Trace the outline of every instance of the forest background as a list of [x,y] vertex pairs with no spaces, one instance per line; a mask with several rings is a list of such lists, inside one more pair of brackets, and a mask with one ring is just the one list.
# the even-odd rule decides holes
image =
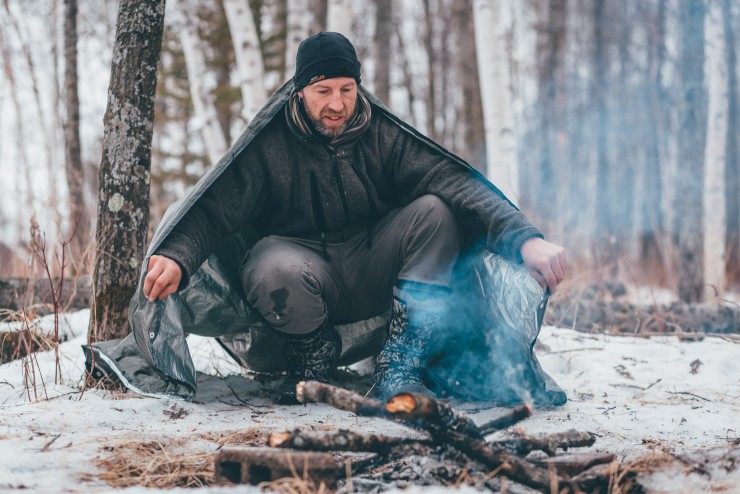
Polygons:
[[[404,119],[481,170],[512,199],[551,240],[567,247],[573,281],[614,280],[669,289],[683,302],[720,302],[740,284],[740,200],[737,38],[740,4],[727,0],[395,0],[168,0],[158,70],[151,164],[150,235],[164,213],[233,143],[271,92],[292,75],[298,41],[322,29],[343,32],[354,42],[363,65],[363,84]],[[119,6],[116,0],[3,0],[0,9],[0,175],[5,177],[0,202],[0,277],[33,276],[31,223],[54,251],[69,238],[66,266],[69,275],[91,274],[95,261],[94,238],[106,101]]]

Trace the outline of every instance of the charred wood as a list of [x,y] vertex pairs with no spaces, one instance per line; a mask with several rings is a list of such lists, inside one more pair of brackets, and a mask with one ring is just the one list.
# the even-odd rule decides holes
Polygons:
[[338,480],[344,476],[344,468],[338,464],[332,455],[328,453],[307,452],[284,449],[260,448],[228,448],[220,451],[215,460],[216,475],[217,479],[229,481],[235,483],[256,485],[263,482],[267,482],[286,477],[311,479],[318,487],[322,482],[328,486],[334,486]]
[[385,405],[385,409],[392,417],[400,419],[405,423],[413,424],[415,428],[420,428],[426,430],[434,437],[444,438],[451,431],[456,432],[473,438],[482,439],[481,431],[470,418],[451,407],[428,396],[417,393],[400,393],[390,398]]
[[289,448],[301,450],[330,451],[373,452],[383,455],[388,455],[393,449],[403,445],[415,444],[424,445],[431,445],[430,441],[426,439],[418,439],[386,436],[374,434],[364,434],[342,429],[332,432],[316,432],[297,429],[289,432],[271,434],[268,439],[268,443],[271,447],[282,448]]
[[490,441],[488,444],[497,449],[519,456],[526,456],[529,452],[537,450],[545,452],[548,456],[554,456],[558,449],[566,449],[576,447],[587,447],[593,445],[595,441],[595,437],[592,433],[573,430],[568,431],[539,436],[522,436],[494,441]]
[[565,476],[575,476],[597,465],[606,465],[611,464],[614,460],[616,456],[612,453],[582,453],[574,454],[562,455],[550,458],[536,459],[531,460],[534,464],[547,469],[553,467],[558,475]]
[[531,416],[532,412],[532,406],[528,404],[524,404],[516,407],[507,413],[488,422],[482,424],[477,427],[484,436],[511,426]]
[[324,403],[339,409],[351,412],[361,416],[386,416],[385,408],[382,402],[339,387],[315,381],[300,381],[296,387],[296,398],[301,403]]

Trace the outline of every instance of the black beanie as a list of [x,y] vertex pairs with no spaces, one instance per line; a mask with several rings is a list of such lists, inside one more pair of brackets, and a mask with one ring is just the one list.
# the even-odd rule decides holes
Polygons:
[[298,48],[296,62],[296,72],[294,78],[295,89],[297,90],[321,80],[342,77],[350,77],[355,79],[358,84],[360,83],[360,64],[355,49],[349,40],[340,33],[332,32],[321,32],[302,41]]

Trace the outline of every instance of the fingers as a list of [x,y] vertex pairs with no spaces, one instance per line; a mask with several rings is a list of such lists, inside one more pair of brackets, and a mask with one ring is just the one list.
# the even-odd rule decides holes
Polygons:
[[176,292],[179,286],[182,274],[178,265],[170,259],[160,256],[152,256],[149,261],[147,272],[144,283],[144,294],[150,301],[161,300]]
[[543,290],[548,288],[547,282],[546,281],[544,277],[538,271],[531,269],[528,270],[530,274],[538,283],[543,289]]

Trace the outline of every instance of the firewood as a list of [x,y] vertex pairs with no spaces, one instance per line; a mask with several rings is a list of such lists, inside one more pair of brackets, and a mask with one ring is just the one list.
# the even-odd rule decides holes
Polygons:
[[528,404],[524,404],[516,407],[507,413],[488,422],[482,424],[478,426],[481,433],[484,436],[511,426],[531,416],[532,412],[532,406]]
[[469,417],[451,407],[428,396],[417,393],[399,393],[388,400],[385,406],[386,411],[393,417],[419,425],[435,437],[440,436],[444,437],[448,431],[454,431],[475,438],[482,439],[481,431]]
[[284,449],[260,448],[224,448],[218,454],[215,461],[217,479],[226,480],[236,483],[256,485],[263,482],[267,482],[282,478],[306,478],[311,480],[318,486],[322,483],[333,487],[339,479],[344,477],[344,467],[338,464],[332,455],[328,453],[307,452]]
[[296,387],[296,398],[301,403],[315,402],[316,403],[325,403],[342,410],[349,411],[362,416],[383,416],[387,415],[383,403],[378,400],[366,397],[357,393],[341,388],[327,384],[314,381],[300,381]]
[[573,430],[538,436],[521,436],[493,441],[489,441],[488,444],[497,449],[511,453],[520,456],[526,456],[529,452],[537,450],[545,452],[548,456],[554,456],[558,448],[565,449],[576,447],[587,447],[593,445],[595,441],[595,437],[592,433]]
[[537,459],[531,460],[534,464],[544,468],[554,467],[556,472],[560,475],[569,476],[575,476],[597,465],[611,464],[615,458],[614,453],[580,453],[576,454],[559,455],[551,458]]
[[414,443],[425,444],[431,444],[429,440],[386,436],[374,434],[364,434],[342,429],[331,432],[316,432],[297,429],[281,433],[271,434],[267,442],[271,447],[282,448],[289,448],[301,450],[330,451],[372,452],[387,456],[391,449],[401,445]]

